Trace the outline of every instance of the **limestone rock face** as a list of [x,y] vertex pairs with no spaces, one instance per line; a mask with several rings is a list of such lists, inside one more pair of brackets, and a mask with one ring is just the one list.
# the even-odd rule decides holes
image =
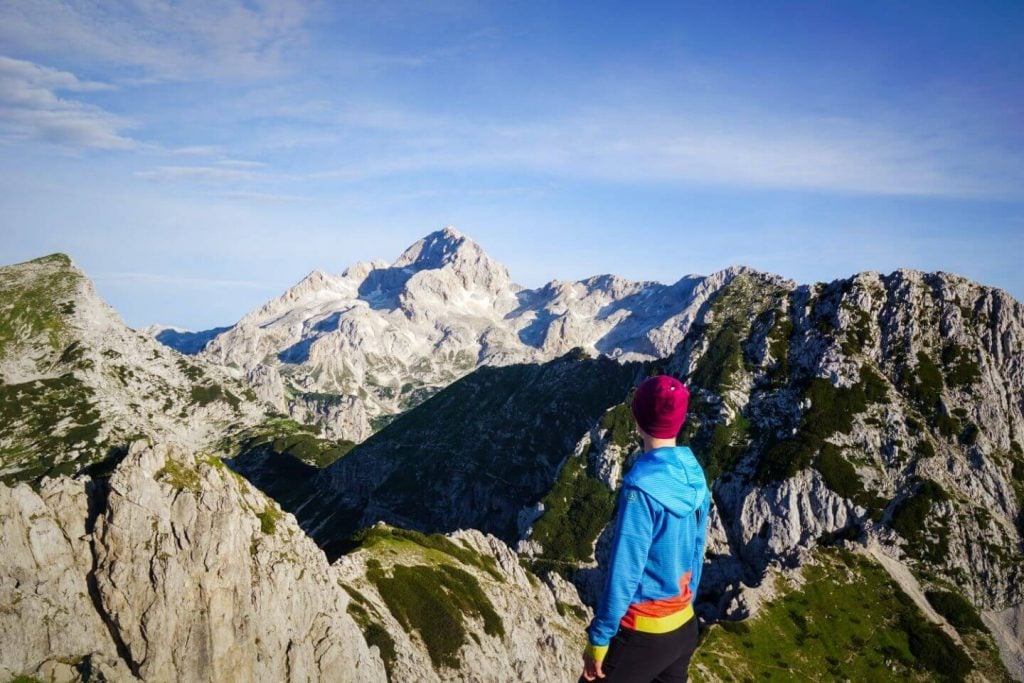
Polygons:
[[94,670],[101,671],[113,680],[132,680],[131,671],[117,655],[117,646],[97,606],[90,537],[86,528],[89,521],[89,497],[83,484],[64,478],[47,481],[37,493],[24,484],[11,488],[0,486],[0,643],[0,679],[9,680],[22,673],[47,672],[59,680],[76,680],[76,665],[86,658]]
[[[286,409],[291,418],[302,424],[319,424],[323,433],[326,438],[338,440],[362,441],[370,437],[373,432],[364,402],[359,400],[356,396],[344,395],[332,395],[324,396],[310,395],[293,399]],[[259,372],[268,366],[260,366],[252,372]],[[278,396],[275,400],[283,402]]]
[[384,668],[346,612],[347,600],[322,552],[273,503],[213,459],[203,463],[180,448],[136,442],[108,481],[49,479],[38,494],[25,485],[0,489],[4,535],[0,542],[0,604],[13,606],[0,613],[0,677],[49,672],[60,680],[79,680],[80,671],[55,668],[54,662],[94,660],[103,666],[112,680],[190,681],[314,680],[385,681]]

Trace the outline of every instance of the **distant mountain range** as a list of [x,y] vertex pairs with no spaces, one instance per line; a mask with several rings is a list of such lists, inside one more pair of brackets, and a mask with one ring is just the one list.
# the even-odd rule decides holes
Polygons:
[[427,235],[404,251],[394,262],[355,263],[338,276],[317,270],[277,298],[248,314],[230,328],[180,335],[158,327],[158,339],[185,353],[194,353],[200,340],[211,337],[198,354],[206,360],[241,371],[261,397],[298,420],[320,422],[331,437],[362,441],[393,417],[480,366],[550,361],[576,347],[623,361],[667,357],[681,340],[704,302],[745,268],[733,268],[708,276],[686,276],[670,286],[656,282],[633,282],[614,275],[602,275],[575,282],[553,281],[538,289],[527,289],[513,283],[506,268],[489,257],[476,242],[450,227]]

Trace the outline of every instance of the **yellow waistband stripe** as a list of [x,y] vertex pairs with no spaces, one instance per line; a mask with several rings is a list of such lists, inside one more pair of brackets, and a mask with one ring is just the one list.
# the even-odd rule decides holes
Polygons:
[[686,608],[678,612],[662,617],[653,617],[638,615],[634,617],[635,621],[634,630],[649,633],[664,633],[672,631],[686,623],[694,616],[694,611],[692,605],[688,605]]

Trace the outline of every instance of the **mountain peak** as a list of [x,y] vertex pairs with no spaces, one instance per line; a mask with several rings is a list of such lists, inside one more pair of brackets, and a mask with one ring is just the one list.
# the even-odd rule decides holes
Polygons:
[[459,255],[483,255],[482,247],[450,225],[442,229],[429,234],[406,249],[392,265],[397,268],[411,268],[416,270],[433,269],[439,268],[458,259]]
[[60,267],[75,267],[75,265],[71,258],[66,254],[62,252],[56,252],[54,253],[33,259],[27,263],[43,265],[50,265]]

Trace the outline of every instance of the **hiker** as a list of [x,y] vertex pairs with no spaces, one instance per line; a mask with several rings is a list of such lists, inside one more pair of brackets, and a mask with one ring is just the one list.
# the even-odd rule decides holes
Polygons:
[[631,403],[632,412],[645,449],[623,480],[619,496],[612,544],[604,590],[589,628],[581,682],[601,679],[608,683],[686,682],[689,662],[697,643],[698,627],[693,608],[702,570],[710,496],[703,470],[688,447],[676,445],[676,437],[686,417],[690,393],[679,380],[665,375],[647,378],[638,386]]

